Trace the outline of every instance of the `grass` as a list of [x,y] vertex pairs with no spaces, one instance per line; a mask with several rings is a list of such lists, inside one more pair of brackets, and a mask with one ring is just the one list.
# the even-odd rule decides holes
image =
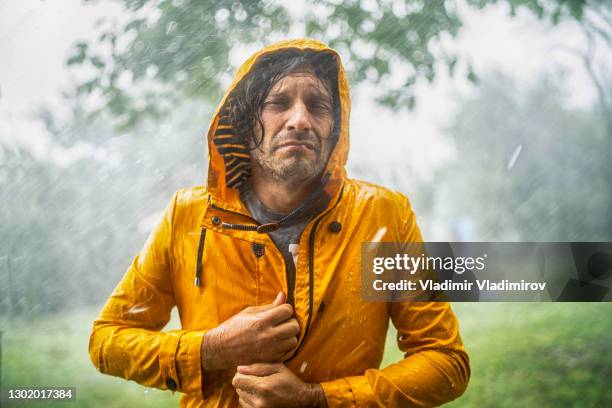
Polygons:
[[180,395],[144,387],[136,383],[101,374],[95,369],[89,358],[88,345],[91,324],[97,315],[98,310],[89,310],[59,315],[41,317],[32,321],[1,320],[0,328],[4,333],[2,337],[2,386],[6,388],[12,386],[53,386],[76,387],[76,404],[53,402],[45,403],[35,402],[28,404],[12,404],[8,406],[23,407],[31,406],[37,408],[66,406],[115,408],[113,407],[168,407],[177,406]]
[[[549,406],[582,407],[612,406],[612,395],[609,384],[612,373],[612,304],[608,303],[466,303],[453,305],[461,324],[461,332],[471,359],[472,377],[465,395],[448,406],[452,407],[545,407]],[[87,350],[90,325],[98,310],[88,310],[22,321],[0,316],[0,328],[3,332],[2,343],[2,386],[71,386],[77,389],[77,407],[160,407],[177,406],[180,395],[143,387],[138,384],[98,373],[90,362]],[[401,358],[391,329],[382,366]],[[33,407],[58,407],[65,403],[30,403]],[[25,408],[28,404],[13,405]]]
[[[471,360],[472,376],[467,390],[462,397],[447,405],[451,407],[595,407],[612,406],[612,393],[609,387],[612,370],[612,303],[461,303],[453,306],[461,324],[461,333]],[[398,359],[402,356],[395,347],[388,347],[383,366]],[[388,345],[395,340],[388,338]]]

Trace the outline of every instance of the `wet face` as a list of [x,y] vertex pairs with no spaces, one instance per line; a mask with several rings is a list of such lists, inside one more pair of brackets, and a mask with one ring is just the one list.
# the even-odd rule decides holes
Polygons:
[[[261,146],[251,151],[252,165],[257,167],[263,174],[277,181],[293,183],[307,182],[321,175],[333,147],[333,109],[331,92],[319,79],[309,72],[294,72],[278,81],[272,88],[262,106],[261,117],[264,132]],[[261,138],[262,132],[261,127],[257,126],[257,136]]]

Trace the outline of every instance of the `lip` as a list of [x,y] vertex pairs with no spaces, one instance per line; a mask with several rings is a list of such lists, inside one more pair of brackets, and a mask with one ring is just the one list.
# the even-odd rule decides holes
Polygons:
[[289,141],[284,142],[276,148],[278,149],[289,148],[306,148],[314,151],[314,147],[311,143],[304,141],[291,140]]

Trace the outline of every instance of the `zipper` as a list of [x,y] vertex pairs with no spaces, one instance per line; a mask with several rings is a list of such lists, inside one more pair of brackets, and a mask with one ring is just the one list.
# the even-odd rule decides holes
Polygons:
[[[330,212],[337,206],[341,199],[343,194],[344,186],[342,186],[339,196],[335,204],[327,210],[320,214],[319,218],[315,222],[311,231],[310,231],[308,244],[309,248],[309,302],[308,317],[304,334],[298,346],[292,356],[285,360],[287,362],[293,359],[302,349],[310,329],[313,314],[314,294],[314,251],[316,230],[320,222],[322,221],[326,214]],[[297,274],[297,267],[296,272]]]
[[[309,302],[308,317],[304,334],[300,343],[291,357],[285,361],[289,361],[295,357],[301,350],[303,346],[311,325],[314,298],[314,253],[315,235],[318,225],[323,218],[322,216],[316,220],[310,233],[309,238]],[[296,270],[297,273],[297,267]]]
[[229,213],[242,216],[247,218],[255,223],[254,225],[235,224],[222,222],[220,227],[224,228],[237,230],[244,231],[256,231],[259,233],[266,233],[271,232],[277,230],[280,226],[280,222],[263,224],[259,223],[258,221],[247,215],[241,213],[228,210],[217,206],[211,203],[212,208]]

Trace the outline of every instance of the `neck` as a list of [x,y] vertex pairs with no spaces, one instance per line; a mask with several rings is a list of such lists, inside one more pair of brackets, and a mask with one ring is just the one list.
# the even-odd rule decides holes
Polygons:
[[280,214],[288,214],[300,205],[318,185],[318,177],[315,182],[303,182],[299,183],[291,182],[278,181],[254,172],[252,179],[253,190],[260,202],[271,211]]

